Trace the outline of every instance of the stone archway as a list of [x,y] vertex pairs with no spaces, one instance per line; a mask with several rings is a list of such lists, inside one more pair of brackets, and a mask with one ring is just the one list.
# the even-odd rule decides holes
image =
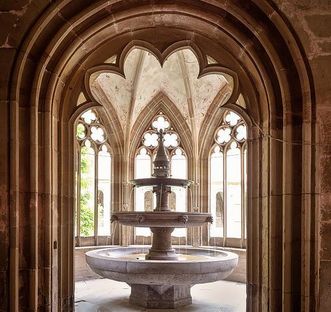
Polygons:
[[[40,18],[23,45],[12,77],[11,114],[12,147],[11,172],[11,240],[17,244],[11,250],[10,278],[11,282],[10,307],[14,312],[25,301],[33,311],[39,308],[58,310],[70,310],[73,305],[72,239],[73,223],[72,159],[68,159],[72,126],[70,119],[75,110],[73,99],[84,87],[84,72],[104,59],[104,52],[118,54],[125,45],[133,40],[145,40],[161,55],[172,43],[186,40],[188,46],[192,42],[217,61],[237,73],[242,94],[246,98],[248,114],[253,119],[250,136],[249,174],[252,178],[249,191],[248,223],[248,311],[292,311],[299,308],[315,309],[314,278],[316,267],[314,259],[316,227],[313,202],[309,196],[313,187],[312,172],[300,170],[314,159],[314,153],[309,144],[303,145],[298,142],[313,142],[313,113],[311,107],[310,80],[304,58],[291,31],[277,11],[266,1],[211,4],[208,0],[188,4],[184,1],[157,3],[153,1],[100,1],[92,5],[84,4],[70,5],[70,1],[62,1],[54,5]],[[29,288],[29,293],[19,296],[19,278],[24,288]],[[27,185],[20,183],[22,177],[31,182]],[[27,239],[18,242],[19,234]],[[29,269],[30,275],[27,279],[25,267]],[[24,90],[32,90],[28,95]]]

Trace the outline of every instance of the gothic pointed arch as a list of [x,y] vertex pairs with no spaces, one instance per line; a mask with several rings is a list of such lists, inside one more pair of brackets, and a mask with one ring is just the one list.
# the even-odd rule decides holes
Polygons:
[[[248,311],[283,310],[285,303],[290,311],[307,308],[312,311],[318,307],[319,266],[320,258],[317,246],[320,235],[318,226],[319,218],[316,202],[316,181],[319,176],[313,165],[316,159],[315,110],[314,84],[308,59],[290,23],[271,1],[173,1],[167,2],[147,1],[102,1],[79,1],[80,5],[74,6],[72,1],[51,2],[27,30],[17,49],[12,49],[14,63],[10,70],[8,89],[8,110],[10,114],[10,138],[6,139],[10,146],[10,171],[6,176],[10,176],[9,192],[11,197],[6,218],[10,224],[5,248],[10,254],[10,269],[5,270],[12,292],[4,310],[10,306],[14,311],[27,304],[30,310],[48,309],[69,311],[73,306],[73,230],[71,226],[73,218],[73,166],[69,155],[71,140],[70,118],[75,110],[71,95],[83,81],[87,69],[104,62],[105,56],[118,55],[131,40],[146,40],[162,51],[176,41],[189,40],[219,63],[237,73],[241,91],[245,96],[249,115],[256,122],[251,129],[251,138],[248,158],[251,162],[248,173],[252,179],[248,191],[248,290],[247,303]],[[184,126],[184,133],[189,148],[189,126]],[[119,192],[122,195],[121,178],[118,182]],[[26,276],[29,269],[31,281]],[[38,262],[42,256],[45,262]],[[34,287],[29,287],[32,280]],[[18,240],[24,236],[26,240]]]
[[[107,116],[108,124],[109,124],[116,139],[116,141],[118,145],[122,150],[123,148],[123,130],[120,124],[120,122],[117,114],[113,106],[112,105],[108,105],[106,110],[104,110],[104,111]],[[98,105],[105,106],[105,105],[108,101],[106,96],[102,90],[98,93],[99,97],[96,99],[93,95],[90,88],[90,84],[86,77],[90,77],[89,76],[87,72],[84,77],[84,88],[83,86],[84,93],[87,97],[87,101],[90,101],[91,105]],[[105,70],[110,71],[112,71],[107,66]]]
[[[174,121],[169,118],[161,109],[151,120],[141,136],[139,144],[136,148],[133,166],[134,168],[134,179],[145,178],[149,178],[153,176],[154,160],[159,146],[158,133],[161,129],[164,133],[164,145],[166,156],[169,161],[169,171],[171,178],[188,179],[188,158],[181,140],[182,136],[176,129],[174,125]],[[153,186],[143,186],[134,189],[134,200],[133,202],[134,210],[141,211],[146,211],[147,208],[155,205],[156,200],[154,199],[155,195],[152,195],[152,198],[148,197],[154,191]],[[187,189],[176,186],[171,186],[170,196],[171,208],[178,212],[184,212],[189,210],[189,198]],[[151,235],[150,229],[146,228],[136,228],[134,231],[136,240],[140,235],[145,237]],[[171,235],[173,237],[183,237],[186,242],[187,237],[187,229],[174,229]]]
[[174,128],[181,136],[181,140],[189,159],[192,158],[193,153],[192,146],[192,142],[191,131],[186,120],[184,118],[182,114],[174,103],[163,93],[159,93],[144,109],[140,114],[132,128],[131,132],[132,134],[132,138],[130,146],[130,160],[132,157],[133,153],[139,144],[143,133],[149,126],[152,120],[159,112],[163,112],[171,121]]
[[247,111],[240,106],[236,104],[232,104],[230,101],[221,106],[216,105],[213,107],[211,109],[201,128],[199,135],[199,154],[203,160],[208,156],[208,151],[210,146],[211,146],[214,139],[214,132],[223,116],[225,111],[228,109],[232,110],[240,115],[245,121],[248,126],[248,137],[251,138],[253,134],[251,134],[251,129],[254,124],[251,118],[248,114]]
[[[85,111],[89,109],[97,109],[98,113],[104,122],[104,126],[107,130],[108,135],[109,139],[112,143],[112,147],[111,147],[113,155],[123,155],[123,142],[121,130],[118,126],[117,120],[113,118],[113,115],[106,110],[103,106],[97,102],[91,102],[88,100],[82,104],[80,104],[74,108],[72,115],[70,117],[70,123],[73,124],[78,117]],[[75,100],[78,101],[78,99]]]

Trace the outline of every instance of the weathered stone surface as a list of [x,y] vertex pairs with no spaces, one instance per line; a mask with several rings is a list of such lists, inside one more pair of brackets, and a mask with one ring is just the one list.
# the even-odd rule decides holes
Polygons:
[[321,148],[320,147],[321,156],[326,156],[331,155],[331,104],[331,100],[330,98],[330,102],[326,102],[326,106],[330,103],[329,107],[325,107],[325,109],[319,111],[318,117],[319,129],[319,140]]
[[7,25],[5,26],[7,31],[5,31],[0,33],[0,47],[2,47],[4,48],[12,46],[12,43],[9,37],[10,30],[11,31],[12,31],[11,27],[15,22],[17,17],[13,14],[7,12],[3,13],[0,12],[0,24],[3,25]]
[[12,12],[19,11],[24,7],[29,4],[30,0],[14,0],[16,1],[9,0],[5,0],[1,2],[0,9],[5,12],[7,11]]
[[329,260],[327,261],[321,261],[320,264],[320,272],[319,270],[320,278],[320,295],[319,299],[320,299],[319,303],[320,303],[319,311],[328,312],[330,308],[331,304],[331,261]]
[[[190,40],[194,43],[204,43],[204,49],[222,64],[231,64],[232,58],[238,59],[241,65],[233,69],[240,74],[240,87],[250,99],[247,110],[253,117],[254,123],[267,125],[276,116],[277,123],[271,122],[271,127],[281,129],[283,122],[282,104],[291,104],[294,114],[302,115],[302,108],[296,92],[295,100],[282,103],[282,97],[288,95],[287,87],[293,83],[303,82],[302,93],[308,102],[311,93],[314,103],[303,103],[308,113],[312,112],[312,119],[317,118],[317,143],[311,138],[318,152],[315,162],[311,167],[309,163],[296,164],[296,156],[286,159],[281,149],[275,154],[267,154],[267,145],[254,149],[254,155],[258,155],[262,148],[261,164],[252,164],[252,177],[260,176],[257,167],[262,170],[262,197],[258,185],[253,191],[254,221],[262,228],[262,240],[271,237],[271,245],[280,249],[279,254],[287,254],[290,244],[284,250],[279,240],[283,239],[278,230],[279,220],[288,206],[283,206],[281,198],[270,201],[269,184],[272,194],[280,195],[283,190],[283,164],[289,163],[285,170],[293,170],[296,177],[312,168],[312,181],[316,181],[320,216],[315,216],[321,230],[321,237],[311,237],[320,243],[322,249],[307,255],[302,241],[296,244],[304,247],[300,253],[317,261],[320,271],[318,276],[312,275],[310,289],[320,290],[314,299],[319,305],[320,312],[328,312],[330,308],[330,254],[329,250],[330,234],[329,226],[331,181],[330,176],[331,138],[330,119],[331,96],[330,90],[331,72],[330,68],[331,60],[330,19],[331,5],[329,0],[245,1],[222,2],[184,1],[180,2],[170,1],[171,7],[167,7],[167,1],[162,1],[161,14],[155,14],[159,1],[127,1],[108,6],[91,16],[95,10],[86,9],[88,5],[94,8],[101,2],[76,0],[68,2],[64,9],[57,9],[65,1],[32,0],[10,0],[0,2],[0,101],[2,117],[0,127],[11,131],[0,131],[1,152],[0,199],[0,228],[4,233],[4,250],[8,250],[7,242],[9,233],[12,240],[20,231],[19,257],[15,256],[11,264],[14,272],[11,281],[18,291],[8,292],[8,279],[0,289],[0,298],[11,298],[15,304],[10,306],[14,310],[25,309],[38,310],[29,303],[39,301],[41,310],[46,309],[48,303],[43,294],[36,300],[34,291],[46,284],[50,273],[41,273],[37,288],[31,278],[34,274],[31,258],[32,246],[36,246],[36,238],[30,232],[37,227],[30,218],[30,208],[37,208],[28,200],[32,193],[31,186],[35,181],[30,171],[30,145],[43,138],[45,126],[42,122],[35,137],[30,131],[30,110],[17,112],[20,120],[20,127],[16,128],[14,117],[9,118],[8,106],[12,109],[11,114],[15,115],[14,104],[24,107],[37,104],[40,110],[49,110],[51,106],[55,107],[54,119],[64,117],[56,115],[63,109],[56,106],[65,98],[60,92],[50,99],[46,99],[53,86],[49,79],[58,81],[63,90],[69,86],[65,80],[53,71],[67,57],[63,71],[71,78],[70,70],[74,68],[77,75],[81,67],[85,72],[88,67],[79,57],[87,57],[111,33],[119,35],[122,29],[116,15],[120,11],[133,13],[138,12],[142,17],[136,17],[122,24],[126,32],[115,47],[111,38],[110,51],[120,51],[127,39],[141,39],[154,42],[161,50],[178,40]],[[45,182],[54,185],[54,222],[52,230],[55,238],[64,237],[68,240],[58,243],[66,249],[60,251],[67,262],[61,266],[61,272],[70,272],[70,228],[72,224],[66,211],[72,209],[67,187],[57,185],[59,172],[68,172],[67,159],[61,164],[57,157],[68,158],[66,143],[53,149],[49,157],[54,165],[53,169],[43,167],[44,161],[37,162],[40,170],[51,170],[52,181]],[[273,306],[273,300],[268,300],[269,293],[277,292],[273,298],[281,298],[284,294],[260,284],[254,275],[248,289],[249,298],[253,298],[253,307],[259,306],[260,288],[264,294],[264,300]],[[307,287],[302,276],[296,276],[285,261],[283,276],[293,278],[293,283],[288,284],[294,292]],[[64,302],[66,311],[72,302],[69,282],[65,280],[60,300],[55,292],[53,311],[57,310],[57,302]],[[264,252],[263,262],[249,264],[260,273],[265,264],[275,274],[284,267],[275,268],[276,262],[268,258],[268,253]],[[265,243],[251,241],[254,251],[249,251],[248,259],[260,260],[260,248],[269,248],[269,240]],[[105,30],[100,38],[93,35],[102,19],[115,21],[115,26]],[[288,149],[293,142],[284,143],[283,137],[265,131],[263,139],[277,142]],[[9,257],[5,253],[0,257],[1,280],[6,280]],[[63,143],[60,136],[67,131],[56,124],[53,130],[54,137],[51,144]],[[270,224],[267,217],[261,220],[260,216],[267,211],[269,201],[278,212],[272,213]],[[268,83],[276,93],[277,110],[272,105],[273,92],[268,93],[268,98],[263,96],[263,87],[269,90]],[[307,67],[309,82],[303,77],[292,76],[295,69]],[[20,220],[19,227],[9,228],[8,211]],[[286,233],[293,231],[296,238],[299,229],[306,230],[304,221],[299,224],[286,229]],[[58,257],[54,250],[53,281],[58,281]],[[42,254],[47,253],[49,247],[40,242],[40,264],[46,267]],[[38,228],[40,235],[37,239],[46,239],[48,226],[44,225]],[[226,29],[241,45],[234,45],[231,39],[224,36],[222,29]],[[82,77],[72,80],[71,88],[81,88]],[[232,27],[230,18],[237,18],[226,9],[233,9],[240,17]],[[45,9],[54,6],[55,17],[43,15]],[[231,53],[219,54],[219,44],[224,44]],[[75,41],[80,43],[75,56],[67,54],[68,50],[75,49]],[[260,82],[257,78],[256,70],[267,73]],[[182,29],[169,36],[169,30],[175,25]],[[9,157],[11,168],[15,174],[10,177],[6,157]],[[14,61],[21,67],[18,77],[14,71]],[[87,32],[94,37],[89,44],[85,42]],[[286,64],[292,57],[294,65],[290,71]],[[134,32],[140,27],[152,27],[152,31],[141,30]],[[206,188],[200,196],[208,202]],[[283,81],[288,78],[290,83],[281,84],[278,78],[282,76]],[[19,142],[16,137],[9,140],[9,136],[14,134],[18,130]],[[46,215],[42,214],[35,219],[44,222]],[[67,197],[58,197],[57,191],[63,191]],[[275,179],[270,180],[269,171],[275,172]],[[31,39],[30,46],[22,44],[27,38]],[[63,38],[59,33],[68,29],[68,34]],[[193,19],[187,14],[193,12],[192,7],[197,18]],[[295,152],[301,156],[301,142]],[[10,120],[9,129],[7,124],[3,127],[3,120]],[[153,14],[147,14],[146,7],[151,8]],[[116,199],[116,208],[121,206],[121,201]],[[27,56],[27,64],[21,61],[23,56]],[[20,150],[20,155],[15,155],[15,147]],[[13,199],[9,203],[7,189]],[[277,230],[269,232],[269,224]],[[20,271],[20,282],[16,283],[17,275]],[[1,306],[0,310],[7,311],[8,306]],[[292,293],[288,292],[285,297],[291,299]],[[287,44],[292,53],[286,54]],[[171,11],[171,17],[167,17],[166,10]],[[292,259],[297,261],[294,265],[301,265],[299,259]],[[307,292],[300,296],[305,301]],[[252,96],[256,87],[257,97]],[[305,196],[309,196],[309,190],[305,190]],[[250,78],[253,86],[248,88]],[[249,79],[244,75],[245,71],[249,74]],[[19,201],[15,206],[16,194]],[[47,154],[38,156],[41,160]],[[40,22],[37,29],[32,27]],[[275,76],[273,65],[278,72]],[[47,209],[43,204],[39,209]],[[15,306],[19,298],[20,306]],[[0,300],[1,304],[10,300]],[[307,309],[314,312],[315,307]],[[297,42],[300,52],[296,51]],[[94,58],[95,64],[101,63]],[[254,227],[249,234],[255,233]],[[41,97],[35,96],[40,91]],[[48,108],[45,103],[52,103]],[[182,11],[184,15],[177,16]],[[121,185],[116,190],[121,191]],[[64,184],[71,182],[64,180]],[[19,182],[19,189],[15,189]]]
[[308,25],[311,30],[317,37],[321,37],[330,38],[331,36],[331,14],[329,14],[326,10],[325,14],[320,14],[306,15],[305,18],[307,21]]
[[321,260],[331,260],[331,246],[330,242],[331,232],[331,222],[322,222],[321,225],[320,236],[321,234]]
[[320,183],[321,187],[321,192],[324,193],[330,193],[331,191],[331,174],[330,176],[331,168],[331,156],[327,155],[328,156],[321,156],[320,161],[320,165],[321,179]]
[[320,195],[320,202],[321,220],[322,222],[329,221],[331,221],[331,193],[324,193]]
[[164,285],[154,285],[152,286],[148,285],[134,284],[130,284],[131,288],[130,303],[136,305],[152,309],[175,309],[192,303],[192,298],[190,292],[191,286],[184,285],[182,286],[178,285],[174,286]]
[[9,307],[9,294],[8,289],[9,289],[8,270],[7,272],[8,268],[6,267],[2,268],[4,269],[0,269],[0,276],[2,283],[1,287],[0,288],[0,298],[2,298],[2,300],[0,302],[0,311],[3,312],[8,311]]
[[4,101],[0,101],[0,112],[1,110],[0,119],[0,279],[1,283],[0,290],[0,311],[7,311],[9,306],[9,285],[10,281],[8,272],[10,263],[9,259],[10,237],[9,222],[10,218],[9,203],[9,184],[8,186],[9,178],[9,153],[8,149],[2,147],[8,146],[8,141],[9,125],[8,120],[9,107],[8,103]]

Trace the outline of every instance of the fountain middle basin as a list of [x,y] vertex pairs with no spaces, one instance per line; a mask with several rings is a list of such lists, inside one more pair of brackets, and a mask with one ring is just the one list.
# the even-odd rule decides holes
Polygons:
[[130,302],[148,308],[174,308],[192,303],[190,288],[195,284],[214,282],[225,278],[232,272],[237,265],[238,261],[238,256],[233,253],[220,250],[187,247],[175,248],[179,260],[145,260],[145,254],[148,253],[149,247],[133,246],[135,247],[126,247],[101,249],[87,252],[86,257],[87,262],[94,272],[106,278],[128,283],[131,287]]

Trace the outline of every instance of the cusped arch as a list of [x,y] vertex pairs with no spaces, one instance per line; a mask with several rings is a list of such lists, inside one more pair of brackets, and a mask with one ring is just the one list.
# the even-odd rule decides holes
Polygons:
[[217,107],[213,109],[213,111],[208,114],[209,118],[204,121],[203,125],[199,134],[199,154],[202,160],[208,158],[209,152],[214,140],[214,133],[218,126],[224,114],[224,110],[231,110],[238,114],[242,117],[246,124],[248,128],[248,141],[253,137],[252,131],[252,127],[254,123],[249,115],[245,109],[240,106],[236,104],[230,103],[226,103],[221,107]]
[[110,146],[111,154],[120,157],[123,155],[123,140],[120,135],[116,126],[110,118],[108,113],[103,106],[97,103],[93,102],[86,102],[86,103],[79,105],[75,111],[72,115],[69,122],[72,127],[72,130],[75,123],[79,116],[90,109],[95,109],[103,121],[102,126],[106,129],[108,138],[111,143]]
[[[161,69],[168,57],[177,52],[183,50],[190,50],[196,58],[198,65],[198,69],[199,71],[197,77],[191,77],[198,79],[210,75],[222,75],[226,77],[230,77],[232,79],[227,79],[230,85],[231,93],[226,102],[234,102],[238,99],[239,93],[239,79],[237,74],[234,70],[216,63],[212,64],[208,64],[207,59],[207,55],[203,53],[197,44],[188,40],[177,41],[166,48],[163,52],[159,51],[157,47],[147,41],[137,40],[133,40],[126,45],[120,53],[116,60],[115,64],[106,63],[97,65],[87,69],[84,76],[84,87],[91,101],[98,101],[93,94],[91,87],[91,77],[104,73],[111,73],[119,76],[125,79],[127,79],[124,67],[125,66],[125,62],[130,52],[136,49],[147,51],[153,55],[159,63]],[[192,96],[190,86],[186,91],[189,102]],[[116,115],[114,108],[115,103],[111,103],[112,115]],[[131,103],[129,110],[130,111],[134,110],[135,103]],[[185,81],[187,73],[185,72],[183,79]],[[133,95],[136,90],[132,90]],[[136,80],[133,84],[137,84]],[[131,119],[127,122],[131,123]],[[129,118],[131,118],[130,113],[129,114]]]
[[151,123],[153,118],[161,111],[170,119],[172,126],[181,138],[182,145],[187,155],[188,159],[192,159],[193,155],[192,142],[192,134],[187,122],[177,107],[164,93],[160,92],[142,111],[139,115],[136,121],[131,130],[131,137],[132,139],[130,143],[130,159],[134,158],[135,151],[139,146],[143,133],[147,130]]

